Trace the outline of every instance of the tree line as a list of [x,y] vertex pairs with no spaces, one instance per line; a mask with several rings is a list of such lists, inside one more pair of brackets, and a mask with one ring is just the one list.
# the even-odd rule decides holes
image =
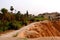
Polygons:
[[10,13],[6,8],[2,8],[0,11],[1,11],[0,16],[0,33],[2,31],[11,30],[15,30],[20,29],[20,28],[29,24],[33,22],[39,21],[42,20],[40,21],[45,20],[47,20],[42,16],[37,16],[30,14],[29,15],[28,9],[25,14],[22,14],[19,10],[17,13],[13,13],[14,8],[13,7],[12,5],[10,8],[10,12],[11,11]]

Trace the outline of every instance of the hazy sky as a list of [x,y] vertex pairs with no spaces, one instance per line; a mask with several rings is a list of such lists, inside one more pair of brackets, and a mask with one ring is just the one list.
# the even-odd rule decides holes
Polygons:
[[1,8],[5,8],[9,9],[11,5],[12,6],[18,11],[19,10],[23,13],[27,12],[25,11],[27,10],[30,12],[28,13],[34,14],[38,14],[44,12],[52,12],[57,11],[55,12],[60,12],[60,0],[0,0],[0,10]]

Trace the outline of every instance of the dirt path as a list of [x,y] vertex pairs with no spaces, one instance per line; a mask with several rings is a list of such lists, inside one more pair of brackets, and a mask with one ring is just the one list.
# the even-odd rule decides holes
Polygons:
[[24,29],[25,31],[27,27],[28,29],[30,25],[32,25],[36,22],[29,24],[28,26],[24,26],[24,27],[20,29],[9,33],[4,34],[3,33],[0,37],[14,37],[12,36],[17,34],[15,33],[22,32]]
[[0,38],[0,40],[60,40],[60,37],[43,37],[31,39],[21,38],[13,37],[15,38],[11,37],[9,38]]

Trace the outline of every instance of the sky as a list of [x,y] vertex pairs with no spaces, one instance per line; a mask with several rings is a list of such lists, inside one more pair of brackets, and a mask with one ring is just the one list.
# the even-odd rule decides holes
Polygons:
[[26,13],[27,9],[29,12],[29,14],[35,14],[35,15],[46,12],[60,12],[60,0],[0,0],[0,9],[3,8],[7,8],[9,10],[11,5],[12,6],[13,6],[15,10],[20,11],[22,12],[20,13],[24,13],[22,14]]

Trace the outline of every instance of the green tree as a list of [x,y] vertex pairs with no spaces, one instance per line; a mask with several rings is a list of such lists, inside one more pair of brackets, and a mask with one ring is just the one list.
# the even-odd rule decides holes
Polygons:
[[9,15],[6,14],[8,14],[8,10],[6,8],[2,8],[1,10],[2,14],[2,19],[3,21],[7,18],[5,17]]
[[21,18],[21,14],[19,10],[16,15],[16,20],[18,20],[18,22]]
[[8,11],[6,8],[2,8],[1,11],[3,14],[7,13]]

